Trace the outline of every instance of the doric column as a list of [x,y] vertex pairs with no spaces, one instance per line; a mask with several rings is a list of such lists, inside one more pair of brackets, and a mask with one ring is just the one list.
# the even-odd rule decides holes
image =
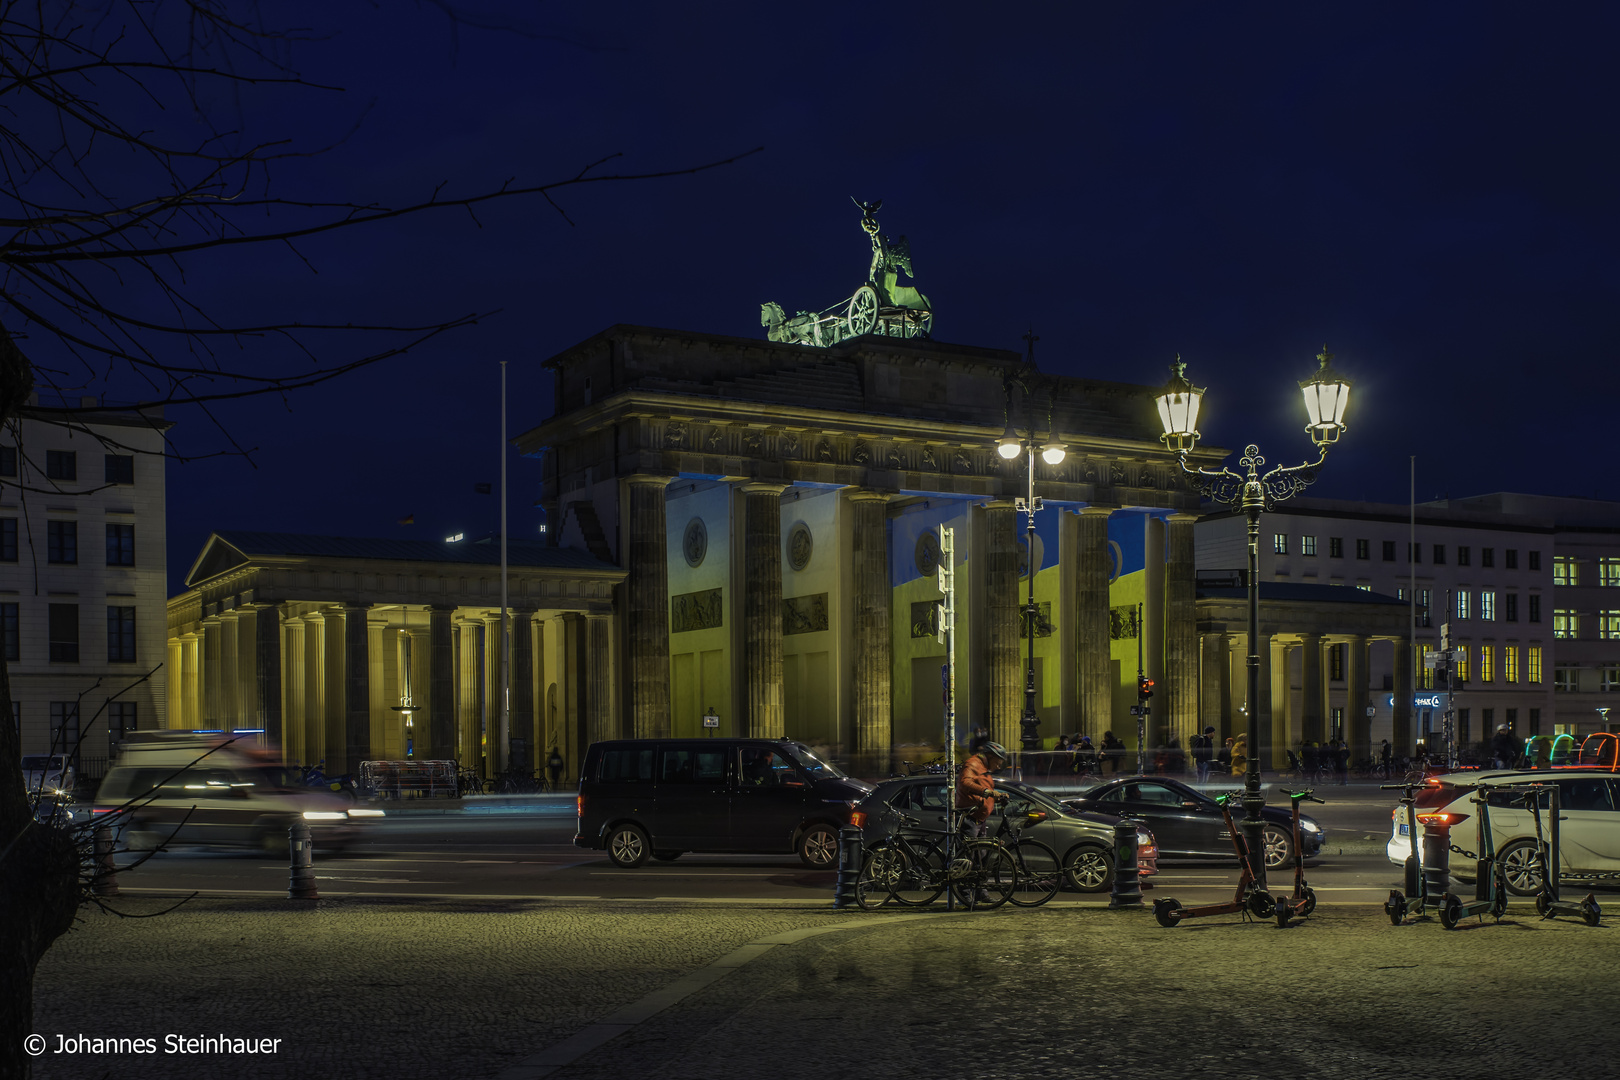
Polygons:
[[314,764],[325,759],[327,751],[326,724],[325,720],[327,680],[325,639],[328,627],[323,612],[311,610],[304,614],[305,678],[305,747],[307,764]]
[[220,627],[218,617],[210,617],[203,619],[200,626],[199,667],[200,727],[210,728],[223,726],[221,685],[223,680],[223,673],[221,669]]
[[427,744],[416,748],[416,757],[452,760],[457,755],[456,721],[455,668],[452,617],[454,609],[448,606],[429,607],[429,651],[430,677],[426,692],[428,708],[425,730],[419,726],[417,737]]
[[591,614],[586,619],[588,630],[588,683],[587,700],[589,742],[620,738],[621,733],[613,722],[610,693],[611,681],[611,658],[609,617]]
[[307,654],[305,622],[299,618],[290,618],[284,622],[286,658],[284,692],[285,709],[283,751],[286,761],[293,764],[310,763],[307,735],[307,695],[306,682]]
[[182,729],[191,725],[186,712],[184,676],[185,666],[185,644],[180,636],[167,638],[166,649],[168,678],[166,685],[168,727]]
[[665,488],[671,477],[639,474],[627,478],[629,493],[629,535],[627,569],[626,657],[628,665],[632,733],[637,737],[666,737],[671,734],[670,695],[669,608]]
[[243,726],[241,706],[243,691],[240,681],[240,657],[237,613],[233,610],[222,613],[219,618],[215,640],[218,656],[217,675],[218,683],[216,724],[227,730]]
[[399,714],[392,711],[392,706],[397,703],[399,649],[389,632],[389,627],[383,622],[374,622],[367,619],[367,642],[370,737],[371,754],[374,759],[393,760],[403,755],[403,739],[396,740]]
[[1368,760],[1373,756],[1370,739],[1370,718],[1366,715],[1369,697],[1368,690],[1367,638],[1363,636],[1352,636],[1344,645],[1346,651],[1345,674],[1347,684],[1345,735],[1352,761]]
[[372,759],[370,671],[367,613],[369,605],[349,603],[343,607],[344,629],[344,679],[345,731],[343,772],[358,776],[360,761]]
[[502,658],[503,650],[501,617],[498,611],[484,616],[482,620],[483,659],[482,668],[483,681],[482,686],[483,707],[481,724],[486,751],[486,776],[496,776],[506,763],[506,732],[502,729],[503,683]]
[[[1320,635],[1306,634],[1301,637],[1302,679],[1302,700],[1300,720],[1297,735],[1298,741],[1309,740],[1319,745],[1325,739],[1323,661],[1323,643]],[[1290,738],[1289,749],[1293,747],[1295,739]]]
[[1286,750],[1290,747],[1291,717],[1291,688],[1289,644],[1273,638],[1270,643],[1270,676],[1271,690],[1269,731],[1262,724],[1262,737],[1269,737],[1269,742],[1261,761],[1264,768],[1283,768],[1286,764]]
[[745,498],[744,527],[745,531],[744,630],[743,671],[745,713],[743,731],[751,738],[780,738],[784,733],[782,639],[782,560],[780,514],[780,497],[786,485],[770,483],[748,483],[741,488]]
[[483,775],[482,751],[480,736],[480,689],[481,677],[479,652],[481,624],[473,619],[465,619],[456,624],[457,634],[457,724],[456,757],[464,768],[470,768]]
[[1091,734],[1095,743],[1111,727],[1113,698],[1111,654],[1109,586],[1110,553],[1107,526],[1112,509],[1104,507],[1087,507],[1080,510],[1078,529],[1078,655],[1081,732]]
[[1216,726],[1215,745],[1218,749],[1225,737],[1233,734],[1227,690],[1227,677],[1230,666],[1229,637],[1222,633],[1201,634],[1200,710],[1200,732],[1203,726]]
[[1020,721],[1023,708],[1024,676],[1020,661],[1019,578],[1019,554],[1014,503],[995,501],[987,504],[986,604],[987,608],[989,724],[992,738],[1010,749],[1022,747]]
[[1392,641],[1393,655],[1393,695],[1394,699],[1392,723],[1393,727],[1392,742],[1395,754],[1409,755],[1416,752],[1412,724],[1413,673],[1412,643],[1410,637],[1404,635]]
[[868,767],[886,763],[892,744],[892,682],[891,591],[888,568],[886,494],[872,491],[850,491],[848,498],[853,519],[851,563],[853,591],[853,743],[858,759]]
[[523,741],[521,761],[515,753],[513,764],[519,769],[532,772],[543,765],[535,721],[532,618],[533,610],[515,607],[509,611],[511,642],[511,737]]
[[342,774],[347,752],[348,732],[346,669],[346,618],[344,608],[334,607],[324,611],[322,632],[324,699],[324,756],[328,775]]
[[433,654],[431,630],[426,626],[411,626],[403,636],[408,639],[408,655],[402,663],[402,669],[408,668],[411,701],[416,711],[410,715],[410,724],[401,731],[401,749],[412,757],[424,756],[432,746],[431,718],[432,714]]
[[1196,623],[1194,540],[1194,525],[1198,516],[1190,514],[1172,514],[1167,521],[1168,556],[1165,568],[1165,620],[1163,677],[1168,685],[1168,699],[1165,704],[1166,735],[1184,749],[1188,748],[1190,737],[1200,730],[1198,692],[1199,668]]
[[282,708],[281,607],[273,603],[257,606],[251,614],[253,621],[254,660],[253,705],[250,718],[265,729],[267,742],[285,746]]
[[591,737],[589,721],[589,653],[588,630],[584,616],[574,612],[564,612],[559,618],[559,714],[556,733],[560,738],[560,746],[572,775],[576,775]]

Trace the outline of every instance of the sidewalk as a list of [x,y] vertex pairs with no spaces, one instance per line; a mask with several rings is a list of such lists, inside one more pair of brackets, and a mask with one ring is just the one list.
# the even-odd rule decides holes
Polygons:
[[[284,901],[198,900],[162,918],[129,920],[92,913],[44,959],[36,984],[36,1029],[53,1048],[58,1034],[155,1038],[159,1053],[39,1057],[38,1078],[423,1078],[744,1080],[869,1075],[940,1078],[1300,1076],[1355,1080],[1465,1067],[1471,1077],[1518,1077],[1558,1060],[1561,1075],[1602,1075],[1612,1067],[1614,1036],[1588,1003],[1620,959],[1620,938],[1611,927],[1542,921],[1518,904],[1501,926],[1475,920],[1448,934],[1433,919],[1394,929],[1376,906],[1322,904],[1314,918],[1285,930],[1222,916],[1160,929],[1147,909],[1054,908],[959,914],[644,903],[324,901],[304,911]],[[273,1056],[162,1053],[165,1034],[281,1039]],[[129,897],[119,907],[149,913],[157,902]]]

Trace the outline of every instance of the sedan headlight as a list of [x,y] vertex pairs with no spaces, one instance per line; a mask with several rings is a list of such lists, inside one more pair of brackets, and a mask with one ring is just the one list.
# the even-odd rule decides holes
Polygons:
[[305,811],[302,815],[305,820],[321,822],[330,821],[339,821],[344,820],[346,815],[340,812],[324,811]]
[[1323,831],[1318,824],[1311,820],[1301,819],[1301,828],[1303,832],[1320,833]]

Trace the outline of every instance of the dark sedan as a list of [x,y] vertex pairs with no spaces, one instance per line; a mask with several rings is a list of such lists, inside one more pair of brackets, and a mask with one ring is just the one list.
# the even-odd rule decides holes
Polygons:
[[[1022,833],[1051,847],[1063,864],[1068,887],[1087,893],[1109,890],[1113,881],[1113,827],[1118,818],[1103,814],[1067,809],[1052,796],[1029,785],[996,778],[995,789],[1009,796],[1007,804],[988,821],[993,835],[1005,813],[1018,817],[1033,811],[1046,812],[1046,819]],[[944,777],[936,775],[889,778],[880,784],[857,805],[864,843],[873,844],[900,828],[900,814],[920,820],[922,830],[944,832],[946,793]],[[1144,876],[1156,873],[1154,839],[1148,832],[1138,829],[1138,861]]]
[[[1220,807],[1211,796],[1180,781],[1164,777],[1140,776],[1116,779],[1087,790],[1083,795],[1062,800],[1067,808],[1133,817],[1144,820],[1155,836],[1161,857],[1200,858],[1231,857],[1233,850]],[[1269,870],[1291,864],[1293,857],[1291,814],[1285,806],[1266,806],[1261,813],[1266,823],[1263,834],[1266,866]],[[1301,816],[1301,842],[1306,859],[1318,854],[1324,836],[1321,825],[1309,816]],[[1243,811],[1234,800],[1232,808],[1234,820],[1241,820]]]

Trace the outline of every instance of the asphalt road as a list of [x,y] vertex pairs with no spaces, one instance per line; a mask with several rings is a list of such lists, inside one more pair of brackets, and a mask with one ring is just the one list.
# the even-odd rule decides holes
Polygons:
[[[672,864],[652,862],[631,871],[615,867],[600,853],[573,847],[575,821],[571,797],[532,799],[518,806],[493,800],[411,810],[373,824],[363,841],[341,856],[315,852],[317,884],[322,896],[374,896],[653,900],[829,904],[834,891],[835,873],[809,870],[793,857],[688,854]],[[1322,856],[1308,867],[1308,878],[1323,902],[1381,903],[1400,876],[1382,853],[1389,830],[1391,794],[1363,785],[1320,791],[1330,802],[1311,811],[1328,831]],[[120,875],[120,887],[129,893],[201,893],[205,895],[286,895],[288,865],[260,854],[182,848],[156,855],[134,872]],[[1231,896],[1236,869],[1220,862],[1164,862],[1149,895],[1174,895],[1185,903],[1206,903]],[[1108,895],[1062,893],[1054,904],[1103,904]],[[1273,881],[1275,890],[1287,889],[1291,874]]]

